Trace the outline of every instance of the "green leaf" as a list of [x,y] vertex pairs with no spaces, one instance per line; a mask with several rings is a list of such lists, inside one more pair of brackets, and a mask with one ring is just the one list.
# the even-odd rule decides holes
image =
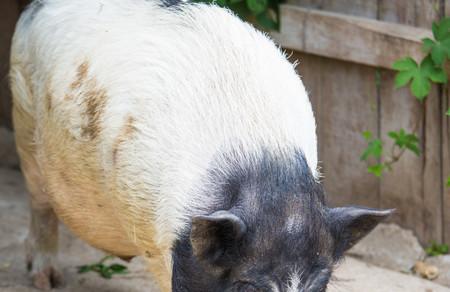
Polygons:
[[420,149],[417,144],[410,144],[406,145],[406,148],[411,151],[418,156],[420,156],[420,151],[421,153]]
[[265,11],[267,7],[268,3],[268,0],[246,0],[247,7],[248,7],[251,12],[255,15],[257,15]]
[[385,165],[383,164],[374,164],[376,165],[372,165],[367,168],[368,172],[373,174],[378,177],[381,177],[383,172],[385,168]]
[[430,82],[427,77],[419,73],[415,75],[411,84],[410,89],[414,96],[421,101],[423,101],[427,95],[428,95],[431,88],[431,86]]
[[425,39],[422,39],[423,46],[422,47],[423,51],[425,52],[429,52],[435,44],[435,43],[432,39],[428,38],[423,38]]
[[397,132],[391,131],[389,133],[388,131],[388,136],[394,140],[397,140],[399,135],[398,134]]
[[264,11],[266,12],[260,14],[256,16],[257,23],[264,29],[269,30],[278,30],[278,23],[276,19],[272,19],[270,16],[269,10]]
[[118,263],[108,266],[104,264],[107,260],[114,258],[114,256],[110,256],[110,255],[103,258],[98,262],[94,264],[88,265],[86,265],[78,267],[78,271],[79,273],[83,273],[90,272],[90,271],[97,272],[100,276],[104,278],[109,279],[115,274],[124,274],[128,273],[127,267]]
[[407,84],[412,80],[410,85],[410,89],[412,93],[415,97],[421,101],[428,95],[431,88],[431,84],[430,79],[431,78],[440,82],[447,82],[443,79],[446,78],[446,73],[442,69],[435,67],[432,60],[430,56],[426,56],[419,66],[412,58],[406,58],[396,61],[393,65],[394,69],[401,71],[396,74],[395,84],[396,88],[403,86]]
[[215,1],[217,4],[218,5],[221,7],[226,7],[226,0],[215,0]]
[[89,265],[82,265],[84,266],[79,266],[78,269],[78,273],[85,273],[91,271],[91,266]]
[[413,73],[410,71],[401,71],[397,73],[395,79],[395,88],[399,88],[405,86],[413,77]]
[[410,57],[406,57],[406,58],[401,59],[394,62],[392,66],[393,68],[394,69],[400,71],[409,71],[418,68],[418,65],[415,60]]
[[231,1],[228,7],[239,16],[242,20],[246,20],[247,19],[251,16],[251,12],[249,10],[245,1],[239,1],[241,2],[231,3]]
[[112,278],[112,276],[114,272],[108,267],[103,267],[100,271],[100,275],[104,278],[108,279]]
[[436,65],[440,65],[443,64],[447,56],[447,48],[446,48],[440,43],[436,43],[431,49],[431,56],[433,61]]
[[421,62],[420,67],[420,73],[421,75],[429,77],[433,82],[440,83],[446,83],[447,81],[447,75],[446,73],[441,66],[436,66],[430,56],[428,56]]
[[433,23],[432,27],[433,35],[436,40],[441,41],[450,37],[450,18],[446,17],[447,18],[444,18],[440,21],[436,23]]
[[449,107],[446,113],[447,116],[450,116],[450,109]]
[[429,77],[433,82],[438,83],[447,83],[448,79],[448,78],[447,74],[445,70],[439,67],[434,67],[432,71],[430,72]]
[[450,18],[445,18],[437,23],[433,23],[432,28],[433,34],[436,41],[434,41],[428,38],[422,40],[423,42],[423,50],[426,52],[430,52],[432,60],[435,65],[442,65],[450,56]]
[[121,272],[123,272],[127,270],[127,267],[123,265],[119,264],[112,264],[109,268],[116,273]]
[[448,178],[447,176],[446,186],[449,187],[450,187],[450,175]]
[[360,158],[362,160],[366,160],[371,156],[372,156],[377,159],[379,159],[381,156],[383,152],[383,144],[381,140],[379,139],[376,139],[369,141],[367,148],[365,149]]
[[366,131],[362,132],[362,135],[366,141],[368,141],[372,139],[372,132],[370,131]]
[[428,256],[435,256],[444,255],[449,253],[449,246],[446,244],[437,244],[436,242],[432,242],[432,244],[428,247],[425,250]]
[[402,149],[407,149],[411,151],[417,155],[420,155],[419,140],[419,138],[413,133],[408,133],[403,129],[398,130],[400,131],[392,131],[388,133],[389,137],[394,140],[394,144]]
[[433,37],[437,40],[439,40],[439,27],[438,23],[434,22],[432,24],[432,29]]

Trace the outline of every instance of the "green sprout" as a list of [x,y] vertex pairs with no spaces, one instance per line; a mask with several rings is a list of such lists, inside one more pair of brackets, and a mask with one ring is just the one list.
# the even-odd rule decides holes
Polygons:
[[114,274],[127,274],[128,270],[126,266],[120,264],[114,263],[110,265],[106,265],[105,263],[106,261],[114,258],[114,256],[108,255],[103,258],[98,262],[93,264],[80,266],[78,268],[78,273],[96,272],[97,273],[102,277],[107,279],[111,279]]

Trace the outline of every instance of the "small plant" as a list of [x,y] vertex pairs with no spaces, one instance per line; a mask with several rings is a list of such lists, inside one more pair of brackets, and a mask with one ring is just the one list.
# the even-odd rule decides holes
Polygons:
[[[412,94],[419,102],[424,103],[427,97],[430,92],[432,83],[441,84],[447,84],[448,77],[444,67],[450,58],[450,17],[445,17],[441,21],[433,23],[432,30],[434,39],[426,38],[422,40],[422,47],[426,55],[419,64],[409,56],[393,62],[393,67],[397,72],[395,79],[395,87],[400,88],[408,85]],[[410,151],[417,155],[420,155],[419,140],[415,130],[408,134],[403,128],[398,131],[392,131],[388,133],[388,137],[394,141],[393,145],[388,154],[384,153],[384,145],[383,140],[379,137],[373,137],[372,133],[367,131],[362,134],[368,145],[361,155],[361,160],[369,162],[367,170],[378,177],[381,177],[384,172],[392,170],[393,164],[399,160],[406,151]],[[376,83],[379,87],[379,73],[377,70]],[[450,188],[450,176],[448,176],[446,185]],[[446,115],[450,116],[450,108],[446,111]]]
[[214,3],[222,7],[225,7],[231,10],[242,19],[254,24],[257,27],[263,30],[278,30],[279,26],[279,6],[283,0],[193,0],[197,2],[210,3]]
[[126,266],[120,264],[114,263],[110,265],[105,265],[106,261],[114,258],[114,256],[108,255],[103,258],[98,262],[93,264],[80,266],[78,268],[78,273],[96,272],[97,273],[102,277],[108,279],[113,278],[111,277],[115,274],[124,274],[128,273],[128,270]]
[[398,131],[392,131],[388,133],[388,137],[392,139],[394,142],[387,158],[381,162],[380,160],[384,155],[384,149],[382,139],[374,138],[372,133],[368,131],[363,132],[363,136],[368,143],[368,147],[364,151],[360,158],[362,161],[368,161],[371,157],[377,162],[368,166],[368,172],[373,174],[379,178],[385,170],[391,170],[394,163],[397,162],[406,150],[410,151],[420,156],[419,139],[414,133],[407,133],[403,128]]
[[444,255],[449,253],[449,246],[446,244],[438,244],[435,242],[433,242],[426,250],[427,255],[432,257],[435,256]]

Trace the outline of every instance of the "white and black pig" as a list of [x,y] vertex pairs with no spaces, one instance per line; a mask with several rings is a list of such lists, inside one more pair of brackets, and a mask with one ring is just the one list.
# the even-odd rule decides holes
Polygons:
[[317,169],[317,149],[314,116],[304,87],[292,64],[270,39],[226,10],[213,5],[178,3],[150,0],[41,0],[33,2],[20,18],[13,40],[10,77],[14,98],[13,114],[18,149],[31,198],[31,221],[27,249],[34,286],[46,290],[58,283],[59,275],[54,263],[57,250],[58,218],[75,234],[93,246],[123,258],[143,256],[149,260],[149,268],[163,291],[223,292],[223,291],[325,292],[334,265],[343,253],[392,212],[355,207],[327,208]]

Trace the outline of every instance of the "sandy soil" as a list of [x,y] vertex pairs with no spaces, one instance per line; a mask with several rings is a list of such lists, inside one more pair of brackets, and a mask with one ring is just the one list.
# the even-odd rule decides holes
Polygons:
[[[30,288],[30,282],[26,272],[24,261],[23,242],[27,232],[28,220],[28,211],[26,193],[21,175],[17,170],[0,169],[0,292],[29,292],[38,290]],[[70,235],[66,229],[62,228],[60,243],[61,250],[60,255],[60,266],[65,277],[65,287],[54,291],[77,292],[87,291],[104,292],[120,292],[157,291],[150,277],[145,270],[145,266],[141,259],[137,258],[127,265],[131,272],[126,275],[116,276],[112,279],[106,280],[93,273],[83,274],[78,274],[76,267],[80,265],[93,263],[103,257],[103,253],[92,248]],[[337,270],[335,274],[335,278],[330,285],[329,291],[334,292],[395,292],[399,291],[416,292],[450,292],[450,289],[412,276],[391,271],[373,266],[352,258],[347,258]]]

